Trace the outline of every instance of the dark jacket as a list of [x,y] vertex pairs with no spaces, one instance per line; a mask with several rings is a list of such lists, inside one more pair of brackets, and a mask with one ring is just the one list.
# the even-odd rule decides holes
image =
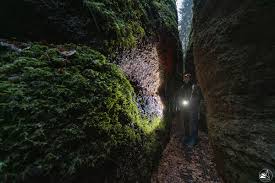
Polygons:
[[193,84],[192,86],[192,90],[190,100],[192,106],[197,106],[199,107],[201,99],[202,99],[202,95],[199,87],[197,84]]
[[187,83],[183,82],[180,88],[178,95],[179,98],[189,100],[191,98],[192,90],[192,84],[191,82]]

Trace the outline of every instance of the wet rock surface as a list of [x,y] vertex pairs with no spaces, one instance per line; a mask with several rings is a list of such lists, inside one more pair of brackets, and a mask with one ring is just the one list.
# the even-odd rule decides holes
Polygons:
[[222,183],[221,177],[220,179],[215,168],[215,164],[213,160],[213,151],[209,143],[208,139],[207,134],[201,132],[199,135],[199,144],[192,148],[185,146],[180,142],[183,137],[183,130],[179,127],[180,119],[178,115],[172,124],[171,139],[163,153],[158,169],[154,172],[151,181],[153,183]]

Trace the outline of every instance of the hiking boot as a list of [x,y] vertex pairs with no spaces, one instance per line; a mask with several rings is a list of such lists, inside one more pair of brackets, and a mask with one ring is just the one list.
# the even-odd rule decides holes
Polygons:
[[185,145],[193,147],[194,146],[198,143],[198,140],[194,138],[189,138],[188,141],[186,141]]
[[182,140],[182,143],[185,145],[187,145],[191,139],[188,135],[186,138],[185,136]]

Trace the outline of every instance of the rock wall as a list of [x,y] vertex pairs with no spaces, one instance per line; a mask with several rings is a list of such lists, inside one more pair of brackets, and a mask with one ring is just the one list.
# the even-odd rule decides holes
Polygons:
[[11,0],[0,2],[0,19],[1,23],[0,36],[0,88],[2,89],[0,99],[1,114],[0,137],[0,182],[36,182],[40,180],[48,182],[149,182],[151,172],[159,157],[162,149],[169,134],[169,114],[167,109],[174,86],[174,72],[181,57],[180,42],[178,37],[176,8],[174,0],[146,0],[132,1],[118,0],[114,1],[106,0],[53,0],[49,1],[41,0]]
[[41,41],[47,43],[73,43],[89,45],[92,48],[104,54],[112,63],[115,59],[128,76],[136,90],[141,111],[148,116],[156,115],[161,117],[164,108],[163,105],[169,97],[168,91],[171,87],[173,80],[173,73],[177,68],[181,68],[180,63],[181,54],[180,45],[177,28],[177,17],[176,8],[174,0],[162,1],[152,1],[146,0],[125,2],[124,0],[119,0],[112,2],[108,0],[78,0],[74,1],[56,0],[51,1],[37,0],[9,0],[1,3],[0,10],[0,19],[2,23],[0,34],[0,38],[16,38],[17,40],[32,41]]
[[214,148],[218,165],[218,169],[224,178],[225,182],[258,182],[258,172],[264,168],[268,168],[274,171],[275,163],[275,87],[275,81],[275,64],[274,60],[275,56],[275,28],[273,25],[275,14],[275,5],[273,1],[237,0],[230,1],[208,0],[195,0],[193,27],[194,34],[193,36],[194,46],[193,50],[195,67],[197,77],[207,103],[209,134]]
[[163,109],[163,105],[160,98],[158,94],[158,90],[161,85],[161,75],[160,70],[162,66],[159,60],[160,60],[157,49],[157,43],[150,43],[141,46],[132,50],[124,52],[118,60],[119,65],[126,74],[135,87],[137,92],[137,96],[139,107],[143,114],[148,116],[152,118],[156,116],[162,117]]
[[168,37],[163,36],[158,39],[152,40],[144,43],[133,49],[122,52],[118,58],[117,56],[117,63],[122,69],[126,74],[135,87],[138,101],[138,105],[143,114],[148,117],[153,118],[154,116],[163,117],[164,106],[167,102],[169,96],[168,92],[174,92],[169,90],[168,85],[173,85],[170,79],[175,76],[173,72],[177,67],[179,58],[178,54],[177,49],[179,42]]

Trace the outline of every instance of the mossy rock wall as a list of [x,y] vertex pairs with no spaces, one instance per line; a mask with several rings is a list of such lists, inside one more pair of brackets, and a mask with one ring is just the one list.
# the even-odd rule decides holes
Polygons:
[[[2,47],[0,54],[0,94],[1,120],[0,135],[0,182],[42,182],[75,182],[98,181],[127,182],[137,180],[148,181],[154,158],[161,145],[157,139],[156,132],[160,133],[166,127],[160,123],[160,119],[155,119],[153,123],[149,123],[147,119],[141,117],[136,104],[134,91],[131,85],[122,72],[116,65],[110,63],[99,53],[87,47],[74,45],[46,46],[38,44],[33,44],[19,53],[11,52]],[[75,54],[69,57],[62,55],[65,50],[76,50]]]
[[23,39],[42,40],[57,42],[76,42],[89,44],[106,51],[106,47],[113,51],[118,48],[126,48],[133,47],[144,38],[150,36],[157,36],[158,32],[163,31],[172,34],[177,38],[177,18],[175,0],[127,0],[117,0],[113,1],[107,0],[53,0],[49,1],[39,0],[8,0],[0,3],[0,16],[1,26],[0,35],[7,38],[11,37],[15,37]]
[[[0,105],[1,109],[0,122],[0,182],[49,182],[137,182],[149,182],[151,171],[159,156],[164,139],[168,136],[168,130],[167,99],[172,91],[173,71],[180,56],[175,0],[131,0],[127,1],[121,0],[112,1],[106,0],[54,0],[50,1],[36,0],[11,0],[0,3],[0,18],[1,22],[0,39],[5,38],[12,41],[15,46],[23,45],[22,51],[11,51],[6,47],[0,47]],[[164,118],[141,115],[136,101],[138,92],[135,85],[115,63],[115,59],[125,51],[130,50],[145,42],[150,44],[152,39],[160,41],[158,53],[161,57],[159,61],[160,70],[164,65],[164,72],[159,92],[164,106]],[[67,51],[77,51],[70,56],[63,53]],[[18,43],[32,41],[27,44]],[[167,45],[163,40],[169,40]]]

